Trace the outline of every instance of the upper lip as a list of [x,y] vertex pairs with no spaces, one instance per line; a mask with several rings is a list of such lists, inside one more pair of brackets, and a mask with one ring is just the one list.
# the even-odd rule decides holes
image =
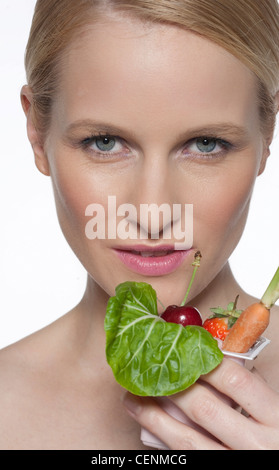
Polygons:
[[152,246],[148,245],[133,245],[129,246],[125,245],[127,246],[120,246],[114,247],[114,249],[124,251],[128,251],[147,252],[166,251],[174,251],[175,249],[174,245],[156,245]]

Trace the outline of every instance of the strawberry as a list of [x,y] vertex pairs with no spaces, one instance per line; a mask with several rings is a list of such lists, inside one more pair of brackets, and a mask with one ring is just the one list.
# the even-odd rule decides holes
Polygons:
[[203,326],[206,330],[210,332],[214,337],[224,341],[224,340],[228,334],[230,329],[234,324],[242,312],[242,310],[237,310],[236,308],[238,297],[238,295],[234,302],[229,303],[226,309],[219,307],[209,309],[214,313],[204,321]]

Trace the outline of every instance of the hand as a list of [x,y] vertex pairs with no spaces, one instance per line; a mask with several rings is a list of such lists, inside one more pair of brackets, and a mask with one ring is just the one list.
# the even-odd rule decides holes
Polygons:
[[[157,404],[155,399],[144,397],[137,397],[127,393],[124,400],[124,404],[130,414],[140,425],[148,430],[166,444],[169,449],[180,450],[258,450],[279,449],[279,395],[266,384],[261,378],[229,359],[224,359],[221,365],[188,389],[184,391],[169,397],[186,415],[208,433],[200,432],[178,421],[169,415]],[[249,416],[242,414],[214,393],[214,389],[229,397],[246,412]],[[210,384],[212,388],[208,388],[205,384]]]

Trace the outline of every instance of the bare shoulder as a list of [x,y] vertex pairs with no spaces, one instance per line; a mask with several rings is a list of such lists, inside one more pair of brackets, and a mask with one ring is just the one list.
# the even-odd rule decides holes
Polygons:
[[28,448],[36,448],[35,436],[41,434],[40,426],[46,427],[49,420],[46,410],[52,408],[48,405],[53,402],[54,391],[59,389],[59,383],[62,379],[62,372],[66,365],[62,363],[65,355],[59,352],[59,327],[59,320],[57,324],[53,324],[1,350],[0,355],[0,449],[25,449],[28,441]]
[[44,329],[0,351],[0,450],[23,450],[112,449],[141,449],[138,424],[128,416],[123,407],[119,406],[123,391],[114,378],[105,360],[104,345],[100,346],[100,342],[84,341],[87,326],[77,322],[76,316],[69,313]]
[[[65,321],[66,314],[53,323],[30,335],[0,350],[0,376],[4,375],[6,379],[18,380],[28,378],[32,376],[40,370],[44,369],[59,357],[59,352],[62,352],[62,348],[58,346],[58,345],[66,342],[61,342],[61,333],[62,325],[67,325],[67,321]],[[67,340],[67,328],[64,328],[65,339]],[[3,381],[0,381],[0,391],[3,384]]]
[[17,447],[19,439],[19,434],[23,434],[28,429],[22,424],[28,422],[26,418],[29,412],[31,417],[34,410],[34,391],[36,382],[35,377],[36,373],[32,364],[25,353],[25,341],[21,341],[0,351],[0,406],[1,410],[0,431],[0,449],[12,449]]

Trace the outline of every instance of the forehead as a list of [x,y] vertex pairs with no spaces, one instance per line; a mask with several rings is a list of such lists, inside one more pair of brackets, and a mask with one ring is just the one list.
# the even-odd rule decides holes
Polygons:
[[154,126],[156,122],[171,121],[175,125],[181,125],[181,116],[190,122],[199,121],[199,124],[206,124],[213,119],[220,121],[229,119],[244,123],[257,115],[257,93],[256,78],[245,65],[221,47],[198,35],[175,26],[144,23],[136,19],[120,18],[105,18],[87,28],[71,45],[63,61],[60,90],[58,103],[69,120],[74,119],[85,119],[96,113],[100,119],[123,120],[124,125],[133,118],[136,124],[137,116],[141,118],[140,125],[143,117]]

